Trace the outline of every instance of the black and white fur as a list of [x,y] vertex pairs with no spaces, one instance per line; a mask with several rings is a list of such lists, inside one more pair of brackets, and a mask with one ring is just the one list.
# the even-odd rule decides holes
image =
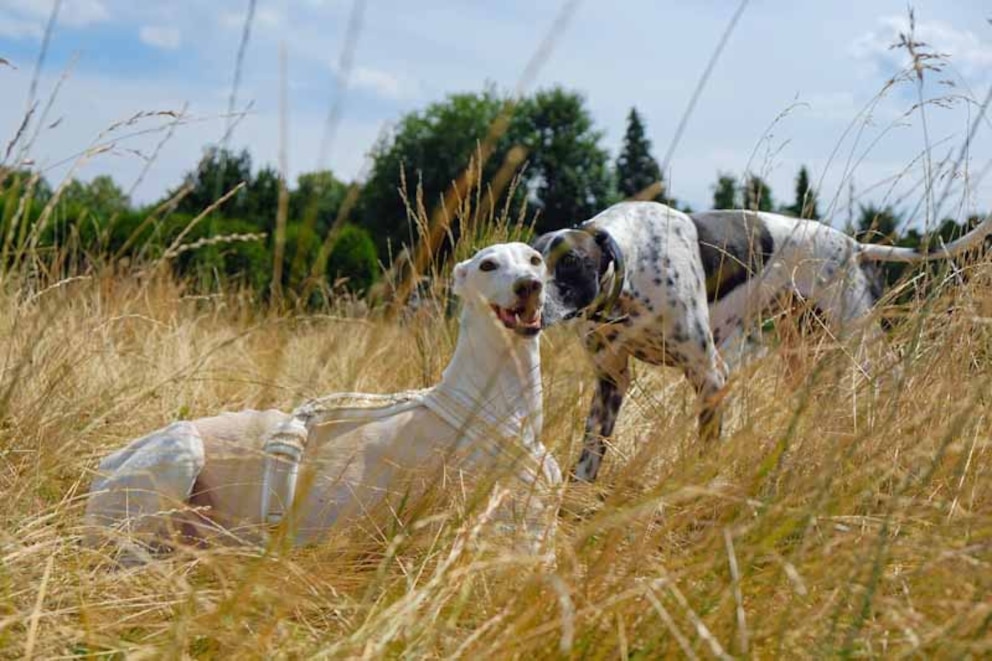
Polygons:
[[543,254],[551,273],[544,313],[545,325],[577,317],[597,374],[597,384],[586,427],[582,454],[572,473],[577,480],[594,481],[630,381],[629,361],[632,357],[654,364],[680,367],[698,392],[700,435],[704,440],[719,438],[721,426],[720,396],[728,375],[727,361],[738,358],[748,332],[787,294],[796,294],[821,312],[826,323],[839,333],[851,333],[879,299],[881,289],[866,267],[877,261],[917,262],[927,259],[953,257],[977,245],[992,231],[992,217],[954,243],[925,255],[907,248],[864,244],[818,221],[801,220],[767,212],[715,211],[686,214],[655,202],[625,202],[613,206],[574,229],[551,232],[538,237],[532,245]]

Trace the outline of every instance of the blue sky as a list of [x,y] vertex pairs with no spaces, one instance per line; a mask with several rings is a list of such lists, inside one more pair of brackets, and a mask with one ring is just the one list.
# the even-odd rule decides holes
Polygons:
[[[718,171],[737,175],[749,169],[768,179],[778,201],[789,201],[798,165],[809,165],[825,206],[835,197],[834,223],[846,220],[850,180],[858,202],[894,202],[910,213],[924,197],[924,132],[914,84],[901,83],[888,90],[867,116],[861,114],[908,59],[903,51],[888,49],[908,23],[905,0],[752,0],[734,31],[667,170],[673,195],[697,208],[707,208]],[[56,180],[71,171],[82,180],[109,172],[142,202],[157,199],[195,163],[204,145],[218,141],[223,132],[235,57],[248,0],[64,0],[37,93],[43,105],[66,70],[72,67],[27,157]],[[370,146],[402,116],[452,92],[479,90],[489,83],[510,92],[559,11],[562,3],[543,0],[487,2],[368,0],[339,128],[326,164],[345,179],[361,176]],[[629,107],[641,111],[658,159],[667,151],[682,113],[714,47],[737,6],[737,0],[636,0],[603,2],[581,1],[529,89],[559,84],[583,94],[612,156],[618,152]],[[286,154],[291,175],[317,168],[327,108],[342,93],[336,71],[352,0],[259,0],[237,105],[252,110],[234,129],[231,146],[249,148],[257,164],[279,162],[280,51],[285,48],[289,115]],[[917,37],[950,58],[941,74],[928,74],[923,98],[949,100],[926,105],[926,127],[935,169],[948,154],[956,157],[992,81],[992,8],[986,1],[916,1]],[[16,67],[0,67],[0,139],[6,145],[23,118],[33,67],[53,0],[0,0],[0,55]],[[941,215],[956,215],[992,208],[992,172],[983,177],[992,159],[992,120],[982,121]],[[141,111],[177,111],[185,106],[189,117],[163,146],[145,177],[138,177],[171,120],[167,115],[144,118],[107,133],[108,127]],[[113,147],[73,165],[73,157],[91,145],[109,143]]]

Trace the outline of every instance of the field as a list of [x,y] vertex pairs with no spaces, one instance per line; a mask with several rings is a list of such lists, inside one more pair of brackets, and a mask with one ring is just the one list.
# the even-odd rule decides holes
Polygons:
[[[598,482],[566,485],[555,540],[555,566],[486,543],[487,502],[432,500],[374,531],[336,530],[323,543],[303,548],[183,547],[139,567],[119,567],[104,549],[82,545],[81,518],[90,481],[101,456],[171,421],[249,407],[286,409],[334,391],[395,392],[436,383],[455,345],[457,322],[446,285],[452,262],[438,257],[450,246],[459,259],[485,244],[573,224],[621,198],[662,199],[671,158],[707,78],[746,4],[744,0],[720,39],[660,165],[632,108],[626,141],[627,191],[579,90],[527,90],[577,3],[568,1],[524,68],[512,99],[490,90],[450,95],[403,117],[397,139],[377,141],[366,172],[347,182],[322,169],[302,174],[293,189],[286,166],[254,168],[247,151],[235,154],[227,138],[248,111],[235,104],[256,3],[250,1],[230,87],[224,134],[161,198],[138,205],[128,199],[176,130],[204,120],[183,110],[144,110],[107,128],[79,155],[63,181],[45,181],[52,165],[33,161],[33,140],[58,126],[58,82],[47,99],[35,91],[60,3],[55,1],[31,83],[26,112],[0,163],[0,658],[361,658],[580,659],[897,657],[990,658],[992,654],[992,270],[987,250],[959,262],[887,274],[893,287],[869,323],[885,326],[862,362],[859,343],[785,318],[767,323],[762,347],[731,376],[723,441],[709,446],[696,440],[696,398],[680,372],[639,364]],[[798,101],[768,124],[739,180],[718,161],[714,208],[752,207],[817,218],[818,193],[826,219],[848,230],[866,240],[921,246],[920,222],[948,242],[980,219],[971,196],[989,169],[972,143],[990,104],[962,88],[925,96],[945,57],[914,40],[912,28],[895,46],[911,59],[851,119],[832,154],[803,154],[840,173],[836,190],[822,190],[802,165],[793,205],[773,203],[765,180],[789,139],[773,135]],[[565,469],[577,459],[594,382],[577,330],[560,325],[543,333],[544,441]],[[923,132],[914,159],[880,177],[854,174],[885,135],[916,145],[894,129],[918,120]],[[145,159],[129,189],[106,177],[70,182],[89,160],[119,148]],[[364,3],[356,0],[334,77],[345,92]],[[957,104],[965,116],[951,138],[928,134],[928,118]],[[433,276],[413,306],[386,307],[428,270]],[[280,152],[287,138],[285,52],[280,51],[280,96]],[[340,120],[343,92],[329,108],[324,144]],[[897,114],[880,112],[882,97],[905,91]],[[154,136],[148,154],[126,149],[128,138]],[[413,258],[392,249],[409,240]],[[687,99],[668,99],[675,114]]]
[[[427,543],[410,529],[376,539],[334,538],[323,545],[283,552],[236,549],[185,550],[134,570],[113,569],[99,553],[81,548],[77,535],[83,496],[99,456],[170,420],[241,407],[292,407],[306,397],[339,390],[395,391],[436,381],[454,343],[455,322],[428,307],[397,321],[343,309],[303,315],[276,314],[236,294],[193,297],[168,274],[86,276],[39,288],[12,276],[2,293],[0,400],[0,518],[0,647],[2,656],[334,657],[609,658],[865,655],[979,657],[992,653],[992,450],[989,432],[992,297],[987,263],[934,275],[931,298],[885,312],[896,321],[879,352],[898,364],[870,382],[861,376],[844,347],[819,334],[788,350],[777,347],[736,374],[728,392],[730,415],[725,442],[705,449],[696,444],[692,394],[678,372],[641,366],[598,484],[569,487],[557,537],[557,567],[551,571],[523,557],[480,551],[460,543],[477,512],[460,517],[429,512],[439,522]],[[544,440],[565,466],[576,457],[592,376],[572,329],[554,328],[542,339],[546,417]]]

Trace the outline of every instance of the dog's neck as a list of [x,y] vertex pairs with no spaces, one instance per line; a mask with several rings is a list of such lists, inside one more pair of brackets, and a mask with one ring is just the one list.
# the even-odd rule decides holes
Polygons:
[[488,423],[497,422],[513,430],[527,443],[538,440],[543,425],[539,341],[538,336],[528,337],[518,335],[505,329],[494,316],[486,302],[465,297],[461,314],[458,340],[453,356],[436,388],[456,395],[461,402],[472,402],[473,412]]

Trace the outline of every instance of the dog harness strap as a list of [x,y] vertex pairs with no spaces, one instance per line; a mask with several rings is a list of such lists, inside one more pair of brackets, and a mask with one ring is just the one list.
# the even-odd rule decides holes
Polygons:
[[260,510],[261,521],[274,527],[284,521],[295,500],[299,469],[307,443],[310,425],[338,421],[366,420],[370,422],[422,405],[423,391],[410,391],[402,393],[383,395],[356,393],[340,393],[304,403],[293,412],[293,417],[273,432],[263,445],[264,461]]
[[307,428],[300,419],[294,417],[279,428],[267,439],[263,447],[264,463],[260,511],[261,519],[265,524],[274,526],[280,524],[291,510],[295,496],[298,473],[307,439]]

